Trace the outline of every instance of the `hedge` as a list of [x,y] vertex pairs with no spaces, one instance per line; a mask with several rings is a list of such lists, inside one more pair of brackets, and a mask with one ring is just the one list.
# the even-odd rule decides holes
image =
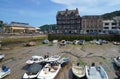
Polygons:
[[54,34],[50,34],[49,33],[48,38],[50,41],[55,40],[55,39],[60,41],[61,40],[67,40],[71,41],[76,40],[84,40],[89,41],[95,39],[99,39],[111,41],[120,41],[120,35],[68,35]]

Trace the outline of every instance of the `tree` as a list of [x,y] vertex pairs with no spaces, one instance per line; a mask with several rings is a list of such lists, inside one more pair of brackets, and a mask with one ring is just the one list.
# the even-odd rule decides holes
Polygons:
[[3,21],[0,21],[0,32],[2,32],[2,28],[4,24],[3,25]]

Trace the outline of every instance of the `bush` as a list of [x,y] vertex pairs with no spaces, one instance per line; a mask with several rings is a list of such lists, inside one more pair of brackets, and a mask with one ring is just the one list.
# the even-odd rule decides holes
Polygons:
[[120,35],[65,35],[53,34],[49,34],[48,37],[49,40],[51,41],[55,39],[60,40],[58,41],[63,40],[71,40],[69,41],[78,40],[83,40],[83,39],[87,41],[89,41],[95,39],[99,39],[111,41],[120,41]]

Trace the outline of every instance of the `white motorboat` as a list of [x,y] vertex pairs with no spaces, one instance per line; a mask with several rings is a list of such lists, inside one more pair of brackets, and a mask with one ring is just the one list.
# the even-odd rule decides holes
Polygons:
[[1,79],[10,74],[10,70],[11,72],[10,68],[6,67],[7,66],[2,66],[2,68],[0,68],[0,79]]
[[65,46],[67,44],[66,40],[61,40],[61,41],[60,45],[63,46]]
[[86,66],[86,75],[87,79],[109,79],[107,74],[103,68],[102,66],[97,66],[91,65],[93,66]]
[[55,63],[51,63],[53,64],[46,64],[41,71],[37,78],[38,79],[54,79],[57,75],[61,68],[61,64]]
[[49,44],[49,40],[45,39],[45,41],[44,39],[42,43],[45,44]]
[[53,40],[53,44],[59,43],[58,42],[58,40]]
[[74,44],[76,45],[79,44],[79,40],[74,40],[73,43]]
[[37,77],[41,70],[42,66],[36,63],[33,64],[29,66],[31,67],[28,68],[28,72],[24,73],[23,78],[21,79],[30,79],[37,78]]
[[32,56],[32,58],[31,59],[26,61],[27,64],[40,63],[44,61],[44,58],[41,56]]
[[118,67],[120,67],[120,56],[116,57],[113,59],[113,61]]
[[80,65],[81,64],[76,63],[78,64],[73,64],[72,67],[72,72],[77,78],[81,78],[85,77],[85,67]]
[[58,61],[61,57],[62,56],[56,55],[52,56],[51,56],[45,59],[45,61],[46,63]]

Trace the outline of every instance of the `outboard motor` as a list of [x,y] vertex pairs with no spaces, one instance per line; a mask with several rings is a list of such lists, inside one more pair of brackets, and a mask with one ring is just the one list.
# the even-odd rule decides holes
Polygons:
[[92,63],[91,66],[95,66],[95,63]]
[[77,67],[78,66],[81,64],[77,63]]

